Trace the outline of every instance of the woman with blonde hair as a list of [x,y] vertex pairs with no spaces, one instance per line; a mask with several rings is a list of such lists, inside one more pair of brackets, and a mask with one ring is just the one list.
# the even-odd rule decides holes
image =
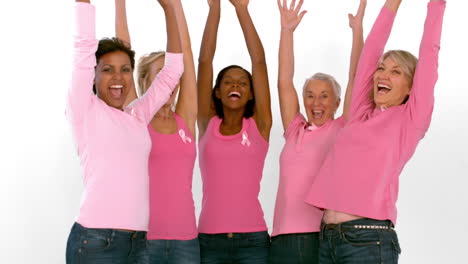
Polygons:
[[[320,263],[397,263],[400,251],[397,235],[394,229],[397,217],[396,203],[398,194],[399,177],[405,165],[413,154],[419,142],[424,136],[429,127],[434,103],[434,89],[438,76],[438,58],[445,5],[444,0],[431,0],[428,5],[428,10],[417,64],[415,57],[404,51],[392,51],[382,54],[391,31],[401,0],[387,0],[378,17],[365,43],[358,66],[352,95],[348,121],[337,137],[309,191],[306,202],[320,208],[325,209],[321,230],[320,251]],[[368,95],[372,92],[372,100]]]
[[[176,88],[170,98],[152,118],[148,128],[152,143],[149,161],[149,179],[150,209],[149,228],[147,237],[148,245],[149,263],[200,263],[198,236],[195,217],[195,210],[192,192],[192,181],[194,164],[196,156],[195,133],[195,125],[197,113],[197,99],[195,73],[190,39],[182,5],[180,0],[159,0],[166,16],[167,32],[180,32],[182,50],[184,54],[184,73],[180,80],[180,93],[176,103],[179,87]],[[145,96],[149,87],[151,79],[161,71],[165,56],[165,52],[154,52],[140,58],[138,65],[138,90],[141,97]],[[116,16],[121,22],[116,22],[118,35],[127,36],[126,40],[130,43],[128,27],[126,21],[125,0],[116,0],[119,4],[120,15]]]

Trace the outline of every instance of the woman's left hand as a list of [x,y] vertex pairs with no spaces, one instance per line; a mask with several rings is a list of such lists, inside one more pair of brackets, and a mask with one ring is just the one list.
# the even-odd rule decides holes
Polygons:
[[229,0],[233,6],[237,9],[238,8],[247,8],[248,4],[249,4],[249,0]]

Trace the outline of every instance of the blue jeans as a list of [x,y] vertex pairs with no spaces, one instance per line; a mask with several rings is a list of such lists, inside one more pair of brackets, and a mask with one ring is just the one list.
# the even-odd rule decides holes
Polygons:
[[200,250],[198,238],[191,240],[148,240],[147,245],[149,260],[150,264],[200,264]]
[[146,232],[138,231],[124,231],[113,229],[104,229],[86,228],[75,222],[72,228],[68,239],[66,253],[66,264],[73,264],[148,264],[148,258],[146,248]]
[[270,244],[270,239],[267,231],[260,232],[240,233],[206,234],[200,233],[199,237],[201,257],[201,263],[206,264],[267,264]]
[[[383,263],[388,264],[398,263],[398,258],[401,251],[396,233],[392,227],[392,223],[387,221],[368,219],[360,219],[342,223],[330,229],[326,229],[322,223],[322,230],[320,234],[319,264],[356,264],[360,263],[365,264]],[[389,229],[382,229],[380,228],[372,229],[372,226],[385,227]]]
[[319,257],[319,232],[313,233],[302,233],[284,234],[272,237],[269,260],[269,264],[282,264],[286,263],[291,264],[317,264]]

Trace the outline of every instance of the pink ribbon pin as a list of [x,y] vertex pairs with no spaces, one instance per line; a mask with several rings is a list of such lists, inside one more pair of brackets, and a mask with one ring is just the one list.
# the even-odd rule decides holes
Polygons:
[[179,131],[179,135],[182,139],[183,142],[186,143],[188,142],[189,143],[193,142],[192,141],[190,137],[186,136],[186,135],[183,129],[180,129]]
[[244,146],[245,146],[249,147],[251,143],[248,138],[248,136],[247,132],[244,131],[242,134],[242,140],[241,144]]

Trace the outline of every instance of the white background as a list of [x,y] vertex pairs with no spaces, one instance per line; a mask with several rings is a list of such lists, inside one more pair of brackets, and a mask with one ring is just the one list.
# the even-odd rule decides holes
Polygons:
[[[55,0],[2,2],[0,10],[0,81],[2,96],[0,150],[0,186],[1,216],[0,263],[64,263],[66,240],[78,208],[82,187],[79,163],[64,113],[64,101],[70,75],[74,23],[73,1]],[[436,103],[431,127],[401,175],[400,193],[398,202],[399,214],[397,229],[403,250],[400,263],[464,263],[466,252],[468,201],[466,186],[468,173],[468,102],[466,32],[468,2],[461,0],[449,0],[446,12],[440,56],[440,76],[436,88]],[[342,86],[346,86],[351,37],[346,14],[356,10],[359,0],[307,0],[303,7],[309,11],[296,32],[296,87],[302,87],[303,80],[319,70],[334,75]],[[265,167],[260,198],[268,225],[271,231],[279,168],[278,159],[283,143],[276,86],[279,33],[279,15],[275,0],[251,0],[250,11],[266,50],[270,79],[274,120],[269,151]],[[144,53],[165,48],[165,30],[163,14],[155,0],[128,0],[129,23],[134,46],[139,56]],[[215,72],[230,64],[238,64],[249,68],[250,64],[243,37],[233,9],[228,0],[222,0],[222,16],[215,65]],[[417,55],[426,11],[426,0],[408,1],[402,4],[387,49],[406,49]],[[208,9],[206,0],[183,0],[191,34],[196,61]],[[114,35],[113,0],[94,0],[97,7],[97,38]],[[369,0],[364,26],[366,35],[385,0]],[[200,210],[201,182],[197,161],[194,174],[193,191],[198,215]]]

